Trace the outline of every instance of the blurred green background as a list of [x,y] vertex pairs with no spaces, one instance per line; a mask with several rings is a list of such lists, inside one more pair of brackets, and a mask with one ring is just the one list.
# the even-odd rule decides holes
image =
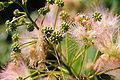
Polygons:
[[[8,33],[4,30],[6,30],[6,26],[4,25],[5,21],[9,19],[10,20],[11,20],[13,16],[13,12],[15,9],[19,9],[21,11],[23,10],[16,4],[11,4],[9,7],[4,9],[5,10],[0,11],[0,66],[3,66],[9,59],[10,61],[10,56],[9,54],[11,50],[10,51],[12,41],[11,40],[11,34],[13,33]],[[80,4],[79,9],[78,7],[78,11],[82,10],[83,9],[88,9],[89,7],[92,3],[97,4],[101,4],[107,8],[109,8],[113,13],[120,14],[120,0],[79,0]],[[38,10],[39,8],[44,6],[46,1],[44,0],[28,0],[28,9],[31,14],[32,12]],[[7,0],[0,0],[1,1],[9,1]],[[76,1],[78,0],[74,0]]]

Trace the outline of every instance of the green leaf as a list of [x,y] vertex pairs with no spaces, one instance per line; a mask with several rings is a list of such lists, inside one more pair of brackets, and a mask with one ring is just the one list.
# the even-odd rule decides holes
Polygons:
[[91,70],[84,68],[86,67],[86,63],[90,60],[92,63],[95,57],[96,51],[96,49],[92,46],[90,46],[84,53],[83,47],[84,45],[81,46],[77,41],[72,38],[70,34],[67,33],[65,36],[65,37],[61,43],[62,56],[63,54],[65,58],[64,60],[62,57],[63,62],[69,67],[71,68],[71,69],[76,75],[80,73],[80,70],[82,59],[84,55],[82,55],[86,52],[85,58],[82,66],[82,71],[81,72],[84,74],[88,74]]
[[[65,60],[64,58],[63,61],[67,66],[71,68],[71,69],[74,73],[78,72],[78,68],[80,68],[79,65],[80,67],[80,63],[81,59],[79,58],[76,62],[75,60],[75,64],[73,66],[69,66],[71,65],[73,60],[75,56],[78,52],[79,48],[78,43],[70,36],[71,35],[67,33],[65,36],[64,40],[61,42],[61,46],[62,54],[63,55],[65,56]],[[77,61],[77,65],[76,63]],[[79,63],[79,64],[78,65],[78,63]],[[77,69],[76,70],[76,68],[77,68]],[[75,70],[74,71],[74,69],[75,69]]]
[[78,45],[75,40],[72,39],[68,33],[65,35],[65,37],[61,43],[61,49],[62,47],[61,51],[62,49],[62,54],[64,55],[66,59],[65,60],[67,61],[63,61],[67,64],[71,63],[70,62],[73,58],[78,49]]

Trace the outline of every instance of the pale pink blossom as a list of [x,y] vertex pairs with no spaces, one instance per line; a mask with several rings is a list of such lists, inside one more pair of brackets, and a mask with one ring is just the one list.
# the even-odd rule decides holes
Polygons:
[[[119,48],[120,50],[119,44],[120,46],[119,42],[119,38],[116,38],[118,42],[114,43],[116,42],[113,42],[113,37],[117,31],[119,33],[119,30],[118,30],[120,23],[119,16],[116,15],[109,11],[104,9],[103,7],[102,9],[98,7],[93,11],[100,12],[102,15],[102,20],[99,22],[97,22],[93,23],[91,27],[92,27],[92,30],[96,31],[96,35],[95,33],[96,37],[95,40],[93,42],[96,48],[100,50],[100,51],[105,54],[103,54],[98,58],[95,64],[94,69],[98,71],[98,72],[105,71],[111,69],[116,68],[120,66],[120,52]],[[106,73],[106,74],[115,76],[115,80],[119,80],[120,78],[120,70],[118,69],[116,70],[114,70]],[[117,35],[115,36],[119,37],[120,36],[119,34]],[[92,11],[91,13],[93,13]]]
[[102,16],[102,17],[101,21],[93,22],[95,21],[91,20],[93,21],[91,25],[91,29],[95,31],[96,32],[95,34],[96,38],[93,43],[94,43],[94,44],[101,52],[106,53],[110,53],[110,54],[115,52],[116,51],[117,53],[117,48],[115,47],[119,44],[118,43],[114,44],[113,41],[113,37],[115,32],[119,30],[118,29],[120,24],[119,16],[116,15],[111,12],[103,7],[99,6],[96,7],[96,6],[90,11],[89,9],[88,13],[85,14],[88,16],[92,16],[92,14],[96,13],[94,12],[99,12]]
[[[108,54],[104,54],[100,56],[95,64],[94,69],[98,72],[106,71],[107,70],[114,69],[120,67],[120,56],[119,55],[117,56],[111,56]],[[120,78],[120,69],[116,69],[118,70],[112,70],[104,74],[106,74],[111,75],[115,77],[115,80],[119,80]]]
[[[51,5],[49,6],[50,8],[50,12],[48,13],[47,14],[44,20],[43,25],[43,26],[48,27],[52,27],[53,28],[54,27],[54,23],[55,21],[56,15],[58,8],[56,5]],[[59,15],[56,23],[56,25],[57,29],[61,29],[58,27],[60,27],[60,23],[63,21],[59,18],[61,17]],[[36,21],[37,25],[41,27],[41,22],[44,16],[41,15],[37,21],[37,23]]]
[[[28,72],[28,68],[24,62],[25,61],[21,58],[20,58],[16,60],[16,63],[11,61],[12,62],[9,62],[7,66],[3,72],[1,73],[0,74],[0,80],[15,80],[20,77],[24,78],[30,75],[29,70]],[[29,79],[25,79],[28,80],[33,80],[31,78],[27,78]]]
[[86,36],[86,32],[85,29],[87,29],[78,23],[75,23],[75,26],[70,29],[69,31],[70,35],[71,33],[73,37],[77,40],[84,40],[82,39]]

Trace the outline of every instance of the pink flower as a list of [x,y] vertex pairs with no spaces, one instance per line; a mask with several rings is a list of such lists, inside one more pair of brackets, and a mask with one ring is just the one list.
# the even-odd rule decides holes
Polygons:
[[[96,48],[97,48],[103,53],[97,60],[95,64],[94,69],[98,71],[98,72],[105,71],[111,69],[116,68],[120,66],[120,55],[119,38],[116,39],[118,40],[115,40],[119,42],[114,42],[113,41],[113,37],[117,31],[119,33],[118,28],[119,28],[120,23],[119,16],[115,15],[111,12],[107,10],[103,9],[105,8],[102,9],[98,7],[93,11],[100,12],[102,15],[102,20],[99,22],[92,23],[92,30],[96,31],[96,35],[95,33],[96,37],[95,40],[93,42]],[[105,73],[107,74],[115,76],[117,78],[114,80],[119,80],[120,78],[120,70],[118,69],[119,70],[115,70]],[[116,35],[118,38],[119,36],[119,35],[120,34]]]
[[[120,56],[111,56],[108,54],[104,54],[100,56],[95,64],[94,69],[98,71],[99,72],[100,72],[112,69],[120,67]],[[116,69],[118,70],[113,70],[106,73],[105,74],[111,75],[115,77],[115,80],[119,80],[120,78],[120,69]]]
[[80,24],[76,22],[74,27],[71,28],[69,32],[71,34],[72,34],[73,37],[77,40],[83,40],[83,39],[86,35],[86,31],[85,30],[86,28],[81,25]]
[[[58,7],[55,5],[50,5],[50,12],[48,13],[47,14],[43,23],[43,26],[47,27],[45,26],[49,27],[52,27],[53,28],[55,20]],[[37,23],[36,21],[37,25],[41,27],[41,25],[40,25],[42,20],[44,16],[41,15],[37,21]],[[57,22],[56,26],[57,24],[57,28],[58,30],[61,22],[61,21],[60,17],[58,16]]]
[[85,14],[88,16],[92,16],[93,13],[98,12],[102,15],[102,20],[100,21],[94,22],[92,19],[91,29],[96,32],[95,35],[96,37],[93,42],[96,48],[97,47],[101,52],[105,53],[110,54],[115,54],[113,53],[117,54],[118,49],[117,47],[118,43],[115,44],[113,41],[113,37],[115,32],[119,30],[118,29],[120,24],[119,16],[116,15],[102,7],[97,7],[99,6],[95,7],[94,7],[92,11],[88,11],[90,12]]
[[[18,57],[20,58],[16,60],[16,64],[15,62],[9,62],[6,69],[1,73],[0,74],[0,80],[15,80],[20,77],[24,78],[30,75],[30,74],[27,67],[24,62],[22,58]],[[33,80],[30,78],[26,79],[29,80]]]

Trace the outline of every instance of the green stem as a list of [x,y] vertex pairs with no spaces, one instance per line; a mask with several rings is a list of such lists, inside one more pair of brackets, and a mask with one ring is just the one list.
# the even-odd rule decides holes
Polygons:
[[39,28],[35,22],[34,22],[30,16],[29,12],[28,12],[26,4],[24,5],[22,5],[18,0],[17,4],[21,6],[26,13],[26,14],[29,19],[33,24],[36,28],[38,31],[39,29]]
[[41,28],[45,19],[46,15],[44,15],[42,20],[41,23]]
[[40,15],[39,13],[37,17],[35,20],[35,22],[39,19]]
[[18,17],[12,20],[11,22],[13,22],[21,18],[26,17],[26,15],[25,15]]
[[[44,21],[46,17],[46,15],[43,15],[43,18],[41,22],[41,29],[42,29]],[[48,8],[50,6],[48,3]],[[39,15],[40,17],[40,14]]]
[[37,39],[39,38],[31,37],[21,37],[18,39]]
[[60,8],[59,6],[58,8],[55,19],[54,24],[54,29],[55,31],[57,20]]
[[95,57],[93,61],[95,64],[95,62],[97,59],[99,53],[99,49],[98,51],[97,49]]
[[49,74],[40,74],[42,75],[38,75],[33,78],[33,80],[35,80],[40,77],[47,76]]
[[87,51],[86,53],[86,47],[84,51],[83,54],[84,52],[81,64],[79,73],[83,72],[82,71],[83,65],[86,55]]
[[7,3],[10,4],[15,3],[11,1],[9,2]]
[[24,80],[36,74],[37,72],[38,74],[38,70],[28,76],[24,78]]
[[59,65],[60,65],[60,61],[58,55],[56,48],[57,47],[53,45],[54,50],[56,59],[57,59]]
[[107,70],[101,72],[97,72],[93,75],[92,75],[88,78],[91,79],[96,76],[98,75],[102,75],[101,74],[109,72],[115,70],[120,69],[120,67],[116,67],[118,68],[115,68]]
[[81,55],[82,55],[84,51],[81,51],[81,48],[73,58],[71,62],[70,61],[70,66],[77,60],[78,60]]
[[66,62],[67,60],[65,56],[62,52],[62,48],[60,44],[60,49],[59,54],[60,52],[60,57],[61,59],[64,58]]
[[72,72],[75,70],[71,67],[70,67],[63,62],[62,63],[66,68],[69,72],[69,75],[71,75],[75,77],[77,79],[75,80],[79,80],[79,79],[75,74],[75,72]]
[[20,49],[27,47],[36,43],[35,39],[34,41],[27,42],[20,45]]
[[66,45],[65,43],[66,51],[65,49],[66,53],[66,58],[67,56],[66,60],[68,64],[68,56],[69,58],[68,53],[68,33],[66,33],[66,40],[65,41]]
[[26,7],[24,9],[27,15],[27,16],[29,19],[33,24],[36,28],[38,31],[39,29],[39,28],[35,22],[34,22],[30,16]]
[[34,40],[32,41],[31,41],[24,43],[19,46],[21,46],[31,43],[36,43],[38,41]]

